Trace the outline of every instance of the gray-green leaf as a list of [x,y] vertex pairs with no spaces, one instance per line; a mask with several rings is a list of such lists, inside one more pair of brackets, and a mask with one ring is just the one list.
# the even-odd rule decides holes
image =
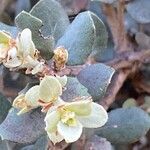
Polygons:
[[16,17],[15,21],[17,26],[22,30],[26,28],[29,28],[32,32],[33,41],[37,49],[40,50],[42,56],[48,59],[52,57],[54,44],[54,40],[52,36],[46,37],[44,37],[40,31],[42,26],[43,26],[43,24],[41,20],[31,15],[31,14],[24,11],[23,11]]
[[66,90],[63,92],[62,96],[63,100],[68,101],[72,101],[74,98],[84,96],[89,96],[91,95],[87,92],[87,88],[82,85],[78,80],[77,78],[73,77],[69,77],[66,79],[68,79],[66,87],[65,86]]
[[107,123],[102,127],[97,130],[97,133],[101,136],[106,138],[112,143],[124,144],[128,143],[132,143],[137,141],[143,136],[147,133],[150,127],[150,118],[146,112],[145,113],[142,109],[135,107],[131,107],[133,108],[123,108],[114,110],[109,113],[109,118]]
[[90,93],[92,97],[96,100],[100,100],[100,98],[104,95],[107,88],[111,81],[112,76],[114,73],[114,69],[110,67],[100,63],[98,64],[96,64],[88,66],[79,73],[78,77],[77,77],[81,84],[82,84],[88,89],[89,95]]
[[11,103],[6,99],[8,98],[4,97],[0,92],[0,125],[6,117],[10,108],[11,108]]
[[117,0],[90,0],[93,1],[99,1],[105,3],[111,4],[115,2]]
[[148,0],[134,0],[130,2],[127,6],[127,10],[129,13],[137,22],[142,23],[150,23],[150,1]]
[[13,35],[14,39],[17,35],[18,31],[16,27],[14,26],[10,26],[5,24],[1,22],[0,23],[0,30],[3,30],[9,33],[9,35],[10,33],[12,37]]
[[66,13],[59,3],[57,1],[53,0],[41,0],[34,6],[30,12],[32,15],[42,20],[43,24],[42,31],[43,34],[48,36],[50,35],[54,37],[55,41],[56,42],[64,33],[69,24],[69,19]]
[[105,46],[106,48],[107,40],[107,32],[104,24],[103,23],[96,15],[89,11],[84,12],[79,14],[68,28],[66,32],[62,38],[58,41],[57,46],[64,46],[68,51],[69,55],[68,64],[71,65],[76,65],[83,64],[91,53],[93,51],[101,51]]
[[17,113],[18,112],[16,109],[12,108],[9,112],[8,115],[4,121],[0,126],[0,135],[3,141],[5,139],[11,141],[19,143],[24,143],[22,144],[29,143],[36,141],[38,137],[42,135],[44,132],[45,123],[44,122],[44,116],[46,116],[39,111],[41,110],[35,110],[31,112],[23,114],[23,115],[18,116]]

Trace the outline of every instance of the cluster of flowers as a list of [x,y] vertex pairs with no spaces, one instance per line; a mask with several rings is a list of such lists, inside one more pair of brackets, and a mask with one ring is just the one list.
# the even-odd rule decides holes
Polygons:
[[31,88],[25,93],[23,93],[17,96],[13,103],[13,107],[20,109],[19,114],[21,114],[30,111],[30,110],[38,107],[41,106],[43,107],[42,111],[46,111],[46,115],[45,119],[46,127],[45,129],[50,139],[54,144],[64,140],[68,143],[74,142],[78,140],[80,137],[82,133],[82,129],[83,127],[90,128],[97,128],[103,126],[107,121],[108,117],[107,113],[104,108],[100,105],[93,102],[91,98],[83,97],[77,100],[72,100],[72,102],[66,102],[61,99],[61,97],[63,89],[67,82],[67,77],[65,76],[61,77],[57,76],[46,76],[41,80],[39,85],[36,85]]
[[3,31],[0,31],[0,63],[3,63],[4,66],[11,69],[17,68],[18,69],[26,69],[26,73],[30,73],[35,74],[39,72],[42,72],[44,66],[44,62],[38,60],[38,50],[36,49],[34,44],[32,40],[32,35],[30,29],[26,28],[20,33],[18,35],[16,39],[14,39],[7,33]]

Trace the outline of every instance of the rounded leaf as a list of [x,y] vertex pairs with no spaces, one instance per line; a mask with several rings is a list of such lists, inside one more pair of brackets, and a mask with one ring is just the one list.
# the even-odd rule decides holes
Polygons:
[[128,12],[132,17],[133,18],[138,22],[141,23],[150,23],[150,1],[148,0],[134,0],[130,2],[129,3],[127,6],[127,10]]
[[137,141],[143,136],[147,133],[150,128],[150,118],[148,114],[141,109],[136,107],[131,107],[133,108],[124,108],[116,109],[110,112],[109,114],[109,118],[105,126],[97,130],[96,133],[97,133],[101,136],[106,138],[112,143],[125,144],[129,143],[133,143]]

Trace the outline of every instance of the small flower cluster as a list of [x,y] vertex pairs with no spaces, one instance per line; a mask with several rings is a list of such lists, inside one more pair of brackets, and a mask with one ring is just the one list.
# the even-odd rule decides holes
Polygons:
[[20,33],[18,35],[16,39],[14,39],[8,34],[3,31],[0,31],[0,63],[3,63],[4,66],[11,69],[26,69],[26,73],[30,73],[35,74],[39,72],[42,72],[44,64],[44,62],[38,60],[38,50],[36,49],[34,44],[32,40],[32,35],[30,29],[26,28]]
[[56,77],[52,76],[46,76],[41,80],[39,85],[36,85],[31,88],[25,93],[20,94],[13,102],[13,106],[19,109],[20,109],[19,114],[21,114],[30,111],[30,110],[35,108],[41,106],[43,107],[42,111],[46,111],[47,113],[45,119],[46,126],[45,130],[47,131],[48,136],[50,139],[54,144],[60,142],[64,140],[68,143],[74,142],[78,140],[81,136],[83,127],[90,128],[97,128],[103,126],[107,121],[108,117],[107,113],[104,108],[100,105],[93,102],[91,98],[83,97],[77,100],[73,100],[73,102],[66,102],[61,99],[62,91],[67,82],[67,77],[65,76],[61,77],[57,76]]

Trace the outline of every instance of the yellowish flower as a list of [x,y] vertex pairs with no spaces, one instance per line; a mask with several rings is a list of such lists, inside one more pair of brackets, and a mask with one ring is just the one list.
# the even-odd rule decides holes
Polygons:
[[49,107],[62,103],[62,101],[59,96],[62,94],[62,89],[65,85],[67,81],[67,77],[65,76],[61,77],[57,76],[58,77],[50,76],[45,76],[40,83],[40,85],[33,86],[33,87],[28,90],[25,94],[21,94],[17,96],[13,103],[13,106],[16,108],[20,109],[19,115],[20,114],[30,111],[30,110],[35,108],[41,106],[43,107],[43,111],[48,111],[46,110],[50,108]]
[[103,126],[107,121],[108,117],[107,113],[103,107],[102,106],[91,101],[91,99],[86,99],[88,100],[82,100],[70,103],[65,103],[59,106],[52,110],[50,109],[47,114],[45,118],[46,126],[45,130],[46,130],[48,135],[50,139],[54,144],[63,140],[63,139],[68,143],[74,142],[78,140],[80,137],[82,133],[82,129],[83,127],[88,128],[97,128]]
[[39,86],[37,85],[35,86],[34,86],[28,90],[25,94],[21,94],[17,96],[13,102],[13,107],[14,107],[20,110],[18,113],[18,115],[21,114],[25,113],[31,110],[32,109],[36,108],[40,106],[38,102],[39,98]]
[[19,69],[26,68],[28,73],[37,74],[35,73],[42,72],[44,68],[44,62],[40,62],[38,59],[38,53],[32,40],[32,34],[30,30],[31,29],[26,28],[20,33],[18,35],[16,39],[17,40],[12,39],[9,35],[2,31],[0,31],[0,62],[3,62],[3,65],[8,68],[15,68],[17,67]]

